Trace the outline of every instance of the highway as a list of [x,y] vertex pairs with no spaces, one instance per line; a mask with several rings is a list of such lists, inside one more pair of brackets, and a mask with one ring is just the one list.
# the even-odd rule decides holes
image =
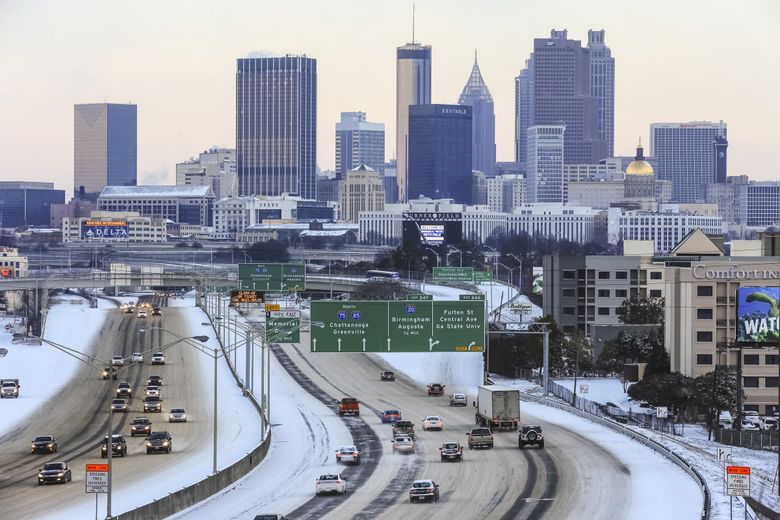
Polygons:
[[[114,433],[124,433],[128,446],[128,457],[113,457],[113,484],[115,493],[132,482],[140,481],[153,482],[155,470],[163,466],[178,465],[186,471],[188,452],[211,442],[211,386],[196,380],[200,371],[191,369],[195,364],[194,356],[201,355],[188,346],[180,344],[166,350],[166,365],[151,366],[151,353],[146,354],[144,365],[131,365],[120,373],[116,381],[102,380],[100,372],[84,364],[59,395],[53,397],[35,414],[35,418],[0,438],[0,508],[3,518],[35,518],[42,515],[51,515],[92,497],[87,497],[84,489],[85,463],[106,463],[100,456],[100,443],[107,432],[108,412],[116,383],[124,380],[132,384],[134,390],[129,412],[113,414]],[[133,351],[151,350],[176,340],[174,336],[159,330],[139,332],[139,328],[162,326],[182,336],[189,335],[179,316],[180,309],[163,307],[163,317],[137,318],[135,314],[125,314],[120,309],[112,310],[92,347],[92,355],[105,360],[119,353],[128,359]],[[173,453],[146,455],[144,437],[130,437],[129,424],[136,415],[150,416],[154,430],[168,430],[173,438]],[[37,470],[48,461],[66,461],[72,469],[73,481],[63,485],[37,486]],[[143,390],[150,373],[163,376],[162,396],[163,413],[144,414],[142,408]],[[30,442],[36,435],[54,434],[60,448],[56,454],[30,454]],[[191,419],[188,423],[168,424],[168,410],[173,407],[184,407]],[[105,496],[101,496],[101,517],[105,515]]]
[[[466,432],[475,424],[472,406],[452,408],[447,397],[427,397],[425,390],[402,376],[395,382],[380,382],[378,373],[385,368],[377,358],[360,354],[311,354],[306,348],[308,338],[302,338],[302,344],[275,350],[281,361],[286,357],[299,369],[307,387],[316,386],[332,398],[332,406],[343,396],[355,396],[362,402],[360,419],[345,419],[353,433],[362,431],[356,441],[364,456],[363,465],[344,469],[351,491],[344,497],[314,497],[290,514],[291,519],[363,519],[494,518],[498,519],[563,518],[615,519],[627,517],[631,498],[631,474],[624,465],[601,446],[525,413],[522,420],[543,424],[547,447],[518,449],[516,432],[495,433],[495,448],[487,450],[464,450],[464,462],[440,462],[438,449],[444,441],[466,442]],[[415,422],[417,434],[417,453],[409,455],[391,453],[391,426],[381,424],[378,414],[388,408],[400,409],[405,419]],[[410,504],[407,490],[414,479],[432,478],[440,485],[441,499],[437,504]],[[422,432],[421,423],[425,415],[440,415],[445,422],[442,432]]]

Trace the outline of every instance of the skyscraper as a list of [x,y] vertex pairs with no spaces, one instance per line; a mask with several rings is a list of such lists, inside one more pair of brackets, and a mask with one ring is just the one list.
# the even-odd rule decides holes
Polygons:
[[133,186],[137,184],[137,106],[130,104],[119,104],[100,103],[74,105],[74,195],[78,196],[81,191],[84,197],[95,199],[105,186]]
[[398,193],[399,201],[403,202],[407,200],[407,187],[408,153],[409,105],[431,104],[431,47],[421,45],[413,41],[408,44],[397,48],[396,122],[396,149]]
[[239,58],[237,62],[236,85],[236,151],[239,195],[279,195],[286,193],[314,200],[316,192],[317,61],[303,56],[288,55],[283,57],[257,58]]
[[703,121],[686,123],[652,123],[650,129],[650,142],[651,154],[656,158],[658,167],[656,174],[658,179],[673,181],[672,198],[674,202],[685,203],[705,201],[705,189],[707,184],[725,180],[727,171],[726,166],[727,126],[723,121],[716,123]]
[[537,125],[527,128],[527,198],[530,203],[554,202],[563,203],[563,170],[565,147],[565,135],[566,127],[562,125]]
[[492,175],[495,169],[496,156],[495,143],[495,120],[493,99],[488,88],[483,79],[477,61],[476,50],[474,64],[468,80],[462,91],[458,103],[460,105],[468,105],[472,107],[472,169],[481,171],[488,175]]
[[342,112],[340,122],[336,123],[336,173],[338,178],[342,178],[344,173],[363,164],[378,172],[381,178],[383,174],[385,154],[385,133],[384,124],[367,122],[365,112]]
[[565,139],[564,162],[568,164],[594,164],[608,156],[607,143],[599,138],[599,125],[598,116],[599,100],[591,94],[591,70],[589,49],[582,48],[580,40],[568,40],[567,31],[552,30],[550,38],[534,38],[534,50],[526,64],[525,68],[516,79],[516,118],[517,160],[528,159],[527,148],[528,139],[522,140],[522,135],[529,127],[537,125],[565,125]]
[[411,105],[409,111],[408,199],[413,200],[422,195],[433,199],[450,198],[457,203],[470,204],[472,195],[472,177],[471,173],[472,155],[472,110],[470,106],[431,104],[427,105]]
[[590,53],[590,94],[598,100],[598,139],[605,142],[607,147],[607,156],[612,157],[614,148],[614,98],[615,62],[610,49],[605,43],[605,30],[588,30],[588,49]]

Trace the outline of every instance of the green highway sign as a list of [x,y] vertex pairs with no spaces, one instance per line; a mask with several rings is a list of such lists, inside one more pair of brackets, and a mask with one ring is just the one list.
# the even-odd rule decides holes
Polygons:
[[295,264],[267,263],[250,263],[248,264],[239,264],[239,289],[248,290],[256,290],[269,292],[274,291],[282,292],[293,291],[305,291],[305,275],[306,271],[305,264],[299,263]]
[[266,313],[266,340],[272,343],[300,343],[300,311],[270,311]]
[[491,272],[487,271],[474,271],[473,275],[475,275],[473,279],[474,283],[480,283],[491,282],[493,278]]
[[349,302],[315,301],[311,303],[311,352],[482,352],[484,348],[484,301],[448,301],[400,300],[396,301],[353,301]]
[[460,294],[459,296],[459,300],[462,301],[484,301],[485,299],[485,295],[480,293],[481,294]]
[[404,299],[412,301],[428,301],[433,299],[433,296],[428,294],[409,294],[404,297]]
[[473,282],[474,272],[472,267],[433,267],[433,281],[446,282]]

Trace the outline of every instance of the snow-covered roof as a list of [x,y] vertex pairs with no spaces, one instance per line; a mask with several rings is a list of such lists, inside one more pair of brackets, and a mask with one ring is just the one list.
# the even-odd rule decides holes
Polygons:
[[181,186],[158,185],[154,186],[107,186],[103,188],[100,197],[128,197],[132,198],[153,197],[205,197],[214,196],[213,192],[210,186]]
[[348,229],[340,229],[338,230],[306,230],[301,232],[300,235],[302,237],[338,237],[343,236],[350,232],[354,232],[356,230]]

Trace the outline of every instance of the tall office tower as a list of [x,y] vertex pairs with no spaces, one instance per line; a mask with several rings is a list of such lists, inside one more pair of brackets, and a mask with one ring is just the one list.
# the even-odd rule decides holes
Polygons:
[[453,198],[456,203],[470,204],[472,195],[472,110],[470,106],[430,104],[428,105],[411,105],[409,111],[408,200],[412,200],[424,196],[433,199]]
[[317,64],[316,60],[305,56],[288,55],[283,57],[257,58],[239,58],[237,62],[236,85],[236,144],[238,187],[239,195],[279,195],[287,193],[309,199],[316,199]]
[[488,88],[483,79],[477,61],[477,56],[475,50],[475,61],[469,79],[463,89],[458,102],[459,105],[468,105],[472,107],[472,169],[480,171],[491,176],[495,170],[496,155],[495,144],[495,120],[493,99]]
[[74,104],[74,196],[95,200],[105,186],[135,186],[137,182],[137,106],[132,104],[119,104],[100,103],[96,104]]
[[716,123],[703,121],[686,123],[652,123],[650,129],[650,143],[651,153],[657,160],[657,179],[673,181],[672,198],[674,202],[685,203],[705,201],[706,184],[725,180],[727,171],[726,166],[727,126],[723,121]]
[[344,173],[363,164],[378,172],[381,178],[383,174],[385,155],[385,133],[384,124],[367,122],[365,112],[342,112],[340,122],[336,123],[336,170],[337,178],[342,178]]
[[610,49],[605,43],[605,30],[588,30],[588,49],[590,53],[590,94],[598,100],[598,139],[605,142],[607,147],[607,156],[612,157],[614,148],[614,95],[615,73],[615,62]]
[[563,203],[563,169],[565,149],[565,135],[566,127],[562,125],[538,125],[527,128],[527,150],[528,156],[526,169],[527,173],[527,198],[530,203],[552,202]]
[[408,152],[409,138],[408,134],[409,124],[409,106],[431,104],[431,47],[418,44],[414,42],[397,48],[396,118],[396,145],[398,200],[404,203],[407,199],[407,190]]
[[539,125],[564,125],[566,129],[564,159],[565,164],[594,164],[608,156],[607,143],[599,138],[599,127],[598,116],[599,100],[591,94],[591,70],[589,49],[581,47],[581,41],[568,39],[566,30],[558,31],[552,30],[550,38],[534,38],[534,50],[525,68],[516,79],[516,117],[518,146],[517,159],[528,158],[527,148],[528,138],[524,142],[519,139],[529,127]]

